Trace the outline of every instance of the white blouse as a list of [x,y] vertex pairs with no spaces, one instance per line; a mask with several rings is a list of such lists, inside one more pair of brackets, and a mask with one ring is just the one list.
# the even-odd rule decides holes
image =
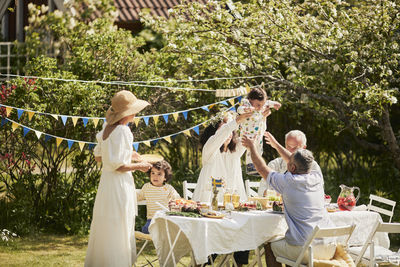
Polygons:
[[[247,201],[247,196],[245,190],[242,174],[241,163],[240,159],[246,149],[239,142],[236,146],[236,151],[232,152],[229,151],[221,153],[220,148],[228,138],[232,131],[236,130],[238,126],[235,120],[221,126],[214,135],[209,138],[202,150],[202,167],[193,196],[193,200],[203,202],[210,202],[212,197],[212,186],[211,184],[212,178],[223,178],[225,182],[225,188],[237,192],[240,196],[240,201]],[[218,197],[218,201],[223,202],[223,193],[221,189]]]

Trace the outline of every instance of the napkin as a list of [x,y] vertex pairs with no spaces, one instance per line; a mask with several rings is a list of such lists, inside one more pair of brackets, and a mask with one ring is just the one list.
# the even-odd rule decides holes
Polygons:
[[356,206],[353,208],[353,211],[366,211],[367,210],[367,206],[363,204],[362,205]]

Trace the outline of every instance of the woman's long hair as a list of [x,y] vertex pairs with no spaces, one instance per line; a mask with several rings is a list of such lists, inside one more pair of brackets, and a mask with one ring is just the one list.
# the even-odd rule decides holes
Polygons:
[[[208,140],[211,136],[215,135],[216,132],[222,124],[222,120],[221,120],[214,124],[211,124],[205,128],[203,133],[202,133],[200,137],[201,149],[202,149]],[[235,152],[237,143],[237,136],[236,131],[233,131],[232,134],[232,138],[229,144],[228,143],[228,148],[230,152]],[[220,152],[223,152],[224,146],[223,144],[220,148]]]

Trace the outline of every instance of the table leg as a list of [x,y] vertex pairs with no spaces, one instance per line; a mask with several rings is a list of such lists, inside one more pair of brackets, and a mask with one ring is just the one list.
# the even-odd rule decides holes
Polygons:
[[177,234],[173,243],[171,245],[171,238],[168,226],[168,223],[166,219],[165,221],[166,229],[167,233],[168,241],[169,242],[170,250],[165,261],[163,266],[165,267],[168,262],[169,257],[172,256],[173,261],[174,265],[175,266],[176,266],[176,262],[175,257],[173,253],[173,250],[175,246],[181,232],[180,228]]

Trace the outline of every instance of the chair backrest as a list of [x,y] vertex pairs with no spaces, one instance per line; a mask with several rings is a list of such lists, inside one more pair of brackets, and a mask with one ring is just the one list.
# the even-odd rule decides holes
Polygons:
[[192,199],[193,195],[193,191],[190,191],[195,189],[197,184],[195,183],[190,183],[185,180],[184,182],[183,180],[183,195],[184,199]]
[[[294,266],[299,266],[304,256],[304,255],[311,245],[312,241],[316,238],[333,237],[344,236],[348,235],[347,236],[343,245],[347,248],[348,241],[355,228],[356,224],[352,224],[352,225],[336,227],[328,228],[319,228],[317,225],[314,229],[312,233],[305,243],[299,256],[298,257]],[[312,253],[310,253],[310,260],[309,258],[310,264],[312,261]]]
[[[389,216],[389,223],[391,222],[394,212],[394,207],[395,209],[396,202],[388,199],[371,194],[370,195],[370,201],[368,205],[367,210],[371,211],[375,211],[382,214]],[[391,210],[386,209],[373,205],[373,201],[374,201],[386,204],[386,205],[391,206]]]
[[260,182],[254,182],[247,180],[245,180],[245,187],[246,193],[248,197],[257,197],[258,195],[257,191],[256,191],[251,188],[257,188],[257,190],[260,186]]
[[[356,259],[355,263],[356,267],[357,265],[361,260],[368,247],[371,246],[372,251],[374,247],[373,243],[373,239],[375,235],[377,232],[394,233],[400,234],[400,223],[385,223],[377,221],[373,227],[369,235]],[[374,259],[374,255],[373,250],[371,254],[370,252],[370,259],[368,260],[373,261]]]
[[[142,201],[138,201],[137,204],[138,205],[146,205],[146,200],[140,200]],[[136,189],[136,195],[138,195],[140,193],[141,189]]]

